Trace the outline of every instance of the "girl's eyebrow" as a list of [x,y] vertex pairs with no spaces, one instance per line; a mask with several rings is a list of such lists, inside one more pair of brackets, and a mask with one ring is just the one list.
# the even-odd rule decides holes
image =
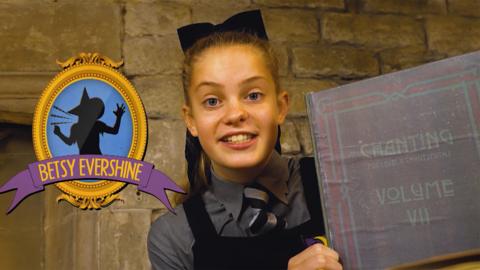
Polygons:
[[246,79],[239,84],[243,86],[258,80],[266,80],[264,81],[268,80],[264,77],[262,76],[253,76],[251,77]]
[[[200,88],[205,86],[215,88],[221,88],[224,86],[221,84],[216,82],[210,81],[204,81],[200,83],[194,88],[198,90]],[[249,84],[255,81],[262,80],[266,81],[267,80],[265,77],[261,76],[253,76],[243,80],[240,84],[240,86],[244,86]]]
[[195,87],[196,90],[197,88],[197,90],[202,87],[207,86],[207,87],[220,88],[222,87],[222,85],[218,83],[210,81],[204,81],[202,82]]

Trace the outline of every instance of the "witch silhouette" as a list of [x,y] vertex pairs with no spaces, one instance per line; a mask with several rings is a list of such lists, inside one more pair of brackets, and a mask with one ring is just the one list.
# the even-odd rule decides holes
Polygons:
[[104,114],[105,108],[103,101],[99,98],[91,98],[88,96],[87,89],[84,88],[81,100],[79,105],[67,112],[78,116],[78,122],[71,126],[70,137],[65,136],[57,125],[54,126],[54,134],[58,136],[65,144],[70,145],[76,142],[79,149],[79,154],[96,154],[101,155],[99,135],[104,133],[113,134],[117,134],[119,130],[122,116],[125,112],[125,108],[124,104],[119,105],[117,102],[117,108],[113,112],[116,116],[115,126],[111,127],[99,120],[102,116]]

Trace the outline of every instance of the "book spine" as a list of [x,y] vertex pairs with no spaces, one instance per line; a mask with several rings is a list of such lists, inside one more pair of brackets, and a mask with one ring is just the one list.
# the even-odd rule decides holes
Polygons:
[[323,186],[327,183],[324,181],[326,176],[325,176],[322,170],[320,156],[317,149],[318,149],[317,134],[319,133],[315,124],[316,122],[316,116],[315,99],[314,92],[310,92],[305,95],[305,99],[307,111],[307,115],[309,119],[309,124],[311,137],[314,150],[315,165],[316,171],[318,184],[321,203],[322,209],[322,213],[325,229],[325,233],[329,243],[331,247],[335,248],[334,245],[334,237],[332,232],[329,228],[329,221],[327,215],[328,208],[327,201],[325,198],[329,194],[326,194],[326,188]]

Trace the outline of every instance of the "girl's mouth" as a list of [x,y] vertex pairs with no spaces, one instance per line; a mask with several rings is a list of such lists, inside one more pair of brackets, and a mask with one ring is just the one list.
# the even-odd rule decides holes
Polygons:
[[227,136],[221,139],[224,142],[236,144],[244,143],[251,140],[254,136],[255,135],[249,134],[235,134],[237,135]]

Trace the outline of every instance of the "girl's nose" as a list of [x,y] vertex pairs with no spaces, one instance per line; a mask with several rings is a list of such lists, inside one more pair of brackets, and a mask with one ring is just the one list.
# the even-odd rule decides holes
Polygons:
[[224,119],[225,123],[231,125],[235,125],[244,121],[248,118],[248,112],[244,106],[241,102],[235,102],[237,101],[233,102],[228,103],[228,109],[225,114]]

